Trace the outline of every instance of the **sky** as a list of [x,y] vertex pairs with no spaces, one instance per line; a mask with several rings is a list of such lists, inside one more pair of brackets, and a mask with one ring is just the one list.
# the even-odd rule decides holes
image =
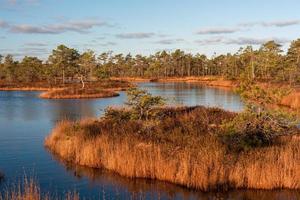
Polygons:
[[25,56],[36,56],[45,60],[54,48],[63,43],[71,48],[75,48],[82,52],[89,49],[93,50],[98,54],[102,52],[111,51],[115,53],[126,53],[148,55],[163,50],[172,51],[179,48],[183,50],[194,54],[199,53],[211,56],[215,54],[234,53],[241,47],[252,45],[257,49],[263,43],[269,40],[274,40],[283,45],[283,50],[287,49],[291,41],[300,38],[300,0],[294,0],[178,0],[66,0],[0,0],[0,55],[12,54],[17,60]]

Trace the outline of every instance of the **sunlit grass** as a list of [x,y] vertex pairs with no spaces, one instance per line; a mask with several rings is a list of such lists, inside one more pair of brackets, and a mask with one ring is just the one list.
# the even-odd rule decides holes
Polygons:
[[112,90],[96,89],[69,88],[66,88],[62,89],[58,89],[50,90],[41,94],[40,96],[41,98],[52,99],[70,99],[89,98],[99,98],[114,97],[119,95],[118,93]]
[[0,200],[58,200],[62,199],[67,200],[79,200],[79,195],[75,192],[67,192],[64,196],[63,198],[58,197],[52,195],[48,193],[42,193],[40,188],[36,180],[27,178],[25,177],[21,184],[16,185],[18,186],[13,186],[9,187],[9,188],[1,193],[0,194]]
[[232,119],[236,114],[215,108],[194,107],[196,108],[166,109],[158,120],[143,121],[139,120],[117,121],[106,119],[85,120],[78,122],[63,121],[59,123],[45,141],[45,145],[54,153],[58,155],[66,161],[89,167],[109,169],[127,177],[138,177],[162,180],[206,191],[214,189],[244,188],[265,189],[285,188],[294,189],[300,189],[300,138],[298,134],[279,137],[278,144],[238,153],[229,151],[226,145],[219,138],[220,126],[224,120]]

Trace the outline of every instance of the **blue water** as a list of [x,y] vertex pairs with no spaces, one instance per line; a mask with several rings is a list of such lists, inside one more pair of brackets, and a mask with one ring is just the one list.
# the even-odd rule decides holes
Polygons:
[[[131,179],[125,178],[104,170],[85,168],[77,166],[69,165],[60,161],[52,155],[44,148],[43,143],[45,138],[49,133],[57,121],[64,119],[70,119],[74,120],[89,117],[100,117],[106,107],[115,105],[118,106],[123,105],[126,100],[126,94],[122,91],[118,97],[103,99],[75,100],[47,100],[38,98],[39,92],[17,92],[13,91],[5,92],[0,92],[0,171],[4,172],[5,176],[5,180],[0,183],[0,192],[13,184],[17,184],[25,175],[30,177],[34,176],[41,188],[43,192],[48,192],[62,197],[66,191],[72,191],[76,190],[80,195],[86,199],[190,199],[252,199],[253,197],[263,199],[299,199],[299,192],[295,191],[233,191],[226,193],[203,193],[199,191],[188,190],[186,188],[163,182],[140,179]],[[239,111],[243,109],[243,104],[239,96],[230,91],[200,86],[192,84],[182,83],[140,83],[139,87],[146,89],[153,94],[162,96],[168,99],[168,104],[185,105],[197,105],[216,106],[233,111]]]

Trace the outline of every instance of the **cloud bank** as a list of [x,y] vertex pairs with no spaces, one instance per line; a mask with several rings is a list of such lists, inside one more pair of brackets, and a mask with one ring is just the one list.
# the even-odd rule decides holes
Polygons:
[[244,27],[263,26],[261,27],[279,27],[279,28],[291,26],[298,25],[300,24],[300,20],[296,20],[298,19],[294,20],[291,20],[279,21],[263,22],[265,21],[257,22],[253,22],[243,23],[239,24],[239,26]]
[[268,41],[274,40],[276,42],[281,44],[285,44],[292,41],[286,38],[278,38],[274,37],[266,38],[258,38],[246,37],[230,38],[218,37],[214,37],[212,38],[201,40],[196,40],[195,42],[201,45],[215,45],[219,44],[236,45],[261,45]]
[[9,26],[7,22],[3,20],[0,19],[0,28],[7,28]]
[[155,33],[149,32],[138,32],[134,33],[126,33],[116,34],[115,36],[120,39],[142,39],[151,38],[155,36]]
[[228,34],[237,32],[240,30],[237,28],[204,28],[206,29],[202,29],[196,32],[196,34],[201,35],[209,35],[224,34]]
[[185,39],[178,38],[176,39],[165,39],[157,41],[155,43],[164,45],[168,45],[175,44],[179,42],[183,42],[184,40]]
[[112,26],[108,23],[103,21],[95,20],[90,20],[84,19],[86,20],[75,20],[62,22],[60,23],[48,24],[37,26],[39,25],[23,24],[11,25],[6,22],[2,20],[0,22],[0,28],[5,28],[9,30],[9,31],[13,33],[34,34],[58,34],[67,32],[88,33],[90,29],[97,27],[108,27]]

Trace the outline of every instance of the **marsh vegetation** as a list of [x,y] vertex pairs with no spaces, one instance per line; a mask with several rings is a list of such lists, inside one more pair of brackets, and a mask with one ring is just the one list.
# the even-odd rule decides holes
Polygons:
[[[78,121],[76,122],[64,121],[60,122],[46,139],[45,144],[50,151],[67,161],[81,165],[96,168],[106,168],[127,177],[156,179],[170,182],[205,191],[235,188],[270,189],[280,188],[299,189],[300,185],[300,176],[299,131],[294,124],[287,120],[282,114],[270,112],[266,110],[257,112],[257,110],[250,108],[241,113],[228,112],[218,108],[206,108],[201,106],[189,107],[161,107],[162,99],[149,95],[146,91],[133,90],[129,92],[129,108],[109,108],[103,118]],[[156,102],[147,107],[150,102]]]
[[51,99],[70,99],[91,98],[103,98],[114,97],[119,95],[118,92],[124,90],[126,90],[134,86],[128,82],[124,81],[110,80],[104,80],[100,82],[95,82],[87,83],[85,87],[81,88],[78,84],[70,84],[70,86],[66,87],[58,88],[54,89],[50,89],[45,92],[41,93],[40,97],[42,98]]
[[75,192],[66,192],[65,196],[63,197],[57,197],[56,195],[47,193],[42,193],[40,187],[37,183],[37,181],[33,179],[29,179],[25,177],[24,177],[22,182],[17,185],[12,186],[10,187],[5,191],[1,193],[0,194],[0,200],[58,200],[62,199],[67,200],[79,200],[79,195]]

